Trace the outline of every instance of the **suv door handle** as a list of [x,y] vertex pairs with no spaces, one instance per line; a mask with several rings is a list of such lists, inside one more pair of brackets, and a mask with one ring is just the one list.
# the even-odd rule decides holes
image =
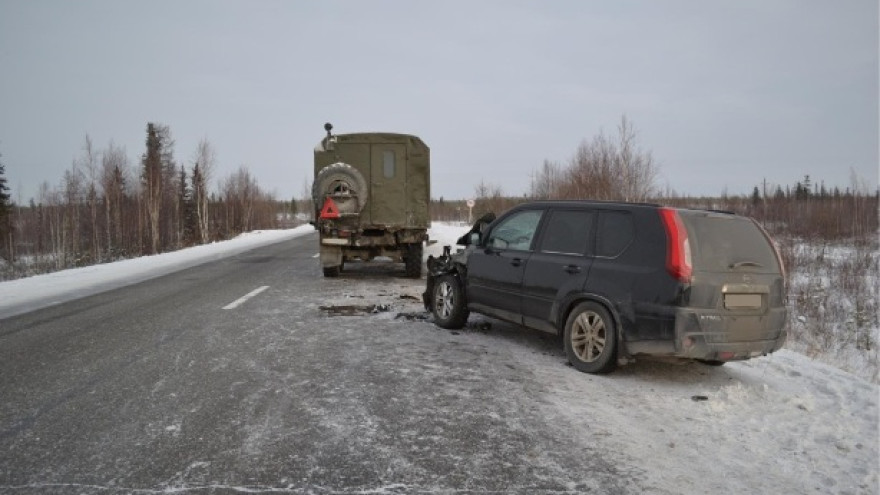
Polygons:
[[581,271],[581,267],[576,265],[567,265],[562,268],[568,273],[573,274],[580,273]]
[[512,258],[510,263],[515,267],[518,267],[522,265],[522,261],[524,261],[520,258]]

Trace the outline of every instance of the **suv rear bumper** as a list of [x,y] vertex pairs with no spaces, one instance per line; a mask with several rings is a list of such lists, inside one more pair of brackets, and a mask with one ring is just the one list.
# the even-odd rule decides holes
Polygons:
[[781,348],[786,339],[785,325],[787,313],[784,307],[770,308],[765,314],[719,314],[713,310],[701,310],[689,308],[678,308],[676,312],[675,335],[675,346],[676,356],[699,359],[723,361],[742,360],[772,353]]
[[740,315],[720,314],[714,310],[704,310],[689,308],[679,308],[675,310],[674,337],[672,341],[639,341],[626,343],[627,352],[631,355],[644,354],[714,361],[724,361],[743,360],[775,352],[782,347],[787,337],[785,326],[787,315],[785,307],[771,309],[762,315]]

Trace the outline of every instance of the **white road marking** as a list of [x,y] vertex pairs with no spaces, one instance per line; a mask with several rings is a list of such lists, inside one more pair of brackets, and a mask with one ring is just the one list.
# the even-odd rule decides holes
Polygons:
[[318,258],[320,255],[320,253],[316,253],[316,254],[311,257],[313,258]]
[[263,286],[256,289],[249,293],[226,306],[221,309],[227,310],[234,309],[250,299],[256,296],[264,291],[270,287],[268,286]]

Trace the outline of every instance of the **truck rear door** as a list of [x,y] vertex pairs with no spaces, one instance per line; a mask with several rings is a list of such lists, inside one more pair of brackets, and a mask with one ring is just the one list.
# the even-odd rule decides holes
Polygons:
[[370,198],[370,208],[371,220],[374,225],[404,225],[406,220],[406,144],[390,144],[371,144],[371,164],[369,180],[371,184]]

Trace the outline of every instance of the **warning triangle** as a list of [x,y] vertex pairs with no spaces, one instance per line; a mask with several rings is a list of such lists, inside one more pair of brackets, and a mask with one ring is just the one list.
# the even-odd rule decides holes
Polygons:
[[333,200],[328,196],[325,200],[323,207],[320,214],[320,219],[334,219],[339,218],[339,211],[337,206]]

